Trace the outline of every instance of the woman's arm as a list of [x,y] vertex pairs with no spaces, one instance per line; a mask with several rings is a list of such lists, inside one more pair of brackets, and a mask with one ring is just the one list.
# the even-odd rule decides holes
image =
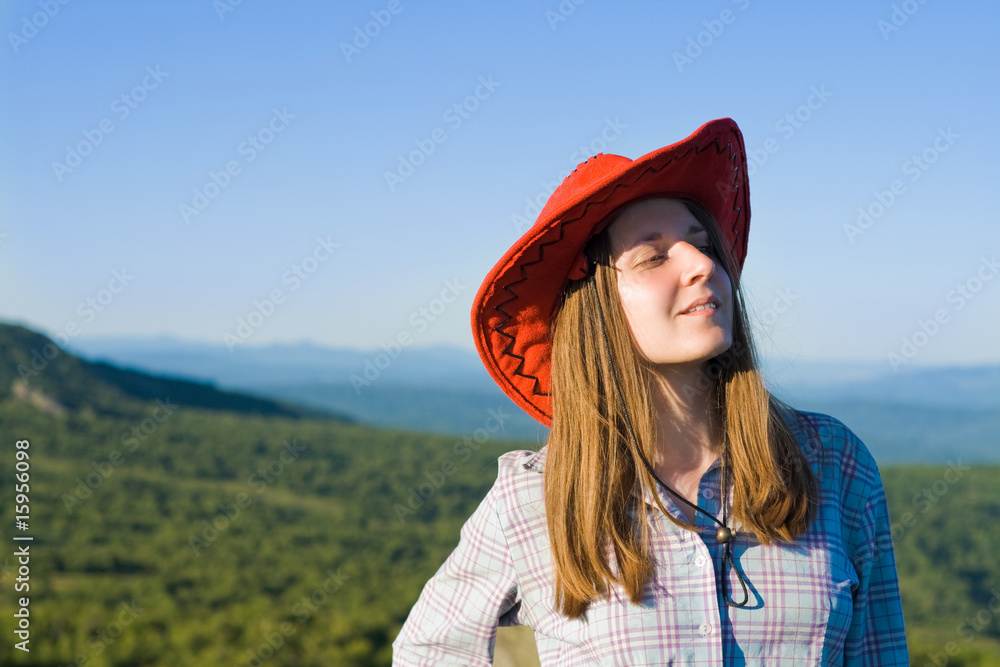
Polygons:
[[910,665],[904,629],[904,622],[887,505],[881,479],[876,470],[874,481],[863,510],[856,519],[856,532],[855,553],[851,555],[861,581],[854,593],[854,613],[844,650],[844,666],[887,667],[898,665],[904,667]]
[[460,543],[424,588],[393,645],[393,665],[492,665],[497,625],[516,625],[521,602],[516,575],[505,537],[500,527],[496,506],[501,487],[500,477],[474,513],[462,527]]

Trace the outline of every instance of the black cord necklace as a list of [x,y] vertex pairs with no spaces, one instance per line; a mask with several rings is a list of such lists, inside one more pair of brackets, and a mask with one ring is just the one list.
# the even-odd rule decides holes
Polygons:
[[727,591],[727,577],[724,572],[722,579],[723,598],[729,607],[745,607],[749,600],[749,594],[744,578],[736,567],[732,554],[731,545],[733,534],[727,525],[727,502],[726,447],[723,448],[721,467],[721,486],[722,521],[703,509],[692,503],[665,484],[655,473],[639,447],[618,381],[605,328],[603,309],[599,298],[593,272],[588,280],[593,291],[597,305],[602,335],[613,382],[626,423],[637,452],[646,469],[656,481],[675,497],[694,509],[701,512],[720,526],[716,533],[716,540],[723,544],[723,565],[728,564],[736,575],[743,590],[744,598],[742,602],[738,603],[731,600]]

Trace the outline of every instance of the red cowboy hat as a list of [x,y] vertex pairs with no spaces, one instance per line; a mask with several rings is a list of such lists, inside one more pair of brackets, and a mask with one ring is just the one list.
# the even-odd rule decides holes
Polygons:
[[478,351],[492,378],[515,403],[544,425],[551,426],[552,414],[550,391],[550,325],[561,291],[569,280],[585,278],[588,269],[582,248],[616,210],[637,199],[653,196],[687,197],[703,204],[717,221],[737,267],[742,268],[746,253],[750,211],[746,156],[742,134],[732,118],[709,121],[684,140],[656,150],[633,161],[622,156],[599,154],[580,164],[551,195],[533,226],[514,244],[488,274],[475,297],[471,315],[473,334]]

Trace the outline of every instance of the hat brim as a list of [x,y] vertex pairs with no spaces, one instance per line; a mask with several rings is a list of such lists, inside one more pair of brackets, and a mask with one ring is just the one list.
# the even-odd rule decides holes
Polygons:
[[472,328],[476,347],[490,375],[513,401],[542,424],[551,427],[550,366],[551,348],[550,325],[561,292],[570,278],[579,277],[583,247],[610,215],[626,204],[650,196],[685,197],[698,201],[714,215],[736,265],[741,269],[746,255],[750,210],[746,156],[742,134],[733,119],[725,118],[705,123],[689,137],[633,160],[615,155],[597,155],[579,166],[553,193],[533,226],[510,248],[485,278],[472,305]]

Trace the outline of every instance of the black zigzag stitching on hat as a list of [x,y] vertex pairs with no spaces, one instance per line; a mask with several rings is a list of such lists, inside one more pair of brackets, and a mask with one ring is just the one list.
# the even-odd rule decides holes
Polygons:
[[[584,218],[591,206],[604,203],[621,188],[630,187],[651,171],[655,173],[689,155],[690,150],[676,156],[658,169],[652,167],[638,174],[635,180],[629,183],[622,183],[615,186],[603,200],[587,202],[581,213],[573,219],[560,222],[558,229],[558,238],[539,244],[538,259],[522,262],[518,265],[521,275],[520,279],[506,284],[501,288],[509,294],[510,298],[496,305],[494,309],[505,318],[492,328],[496,333],[507,338],[508,342],[502,351],[503,354],[520,360],[514,374],[533,381],[532,394],[540,396],[550,396],[550,394],[539,390],[539,381],[537,377],[523,372],[525,361],[523,356],[515,353],[512,349],[517,338],[503,330],[514,316],[504,310],[505,306],[515,301],[519,296],[512,288],[527,279],[527,268],[543,260],[545,246],[555,244],[562,240],[566,225],[572,224]],[[696,156],[714,144],[718,153],[722,153],[726,148],[730,149],[730,161],[736,155],[731,139],[724,146],[719,144],[719,138],[717,137],[702,147],[693,147]],[[738,163],[733,169],[734,175],[732,190],[739,190],[740,167]],[[734,246],[747,243],[745,238],[736,238],[736,226],[730,229],[736,241]],[[743,207],[739,205],[739,196],[735,196],[733,210],[740,213]]]

